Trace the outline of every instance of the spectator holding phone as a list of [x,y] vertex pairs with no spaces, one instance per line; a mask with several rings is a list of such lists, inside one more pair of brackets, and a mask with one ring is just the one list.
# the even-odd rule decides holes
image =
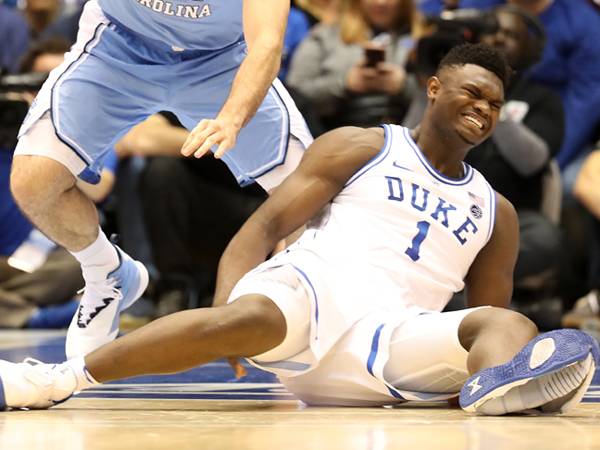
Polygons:
[[313,28],[308,37],[301,43],[292,60],[287,80],[289,86],[308,101],[312,110],[317,111],[324,128],[329,129],[343,125],[372,126],[384,122],[398,122],[405,115],[413,84],[407,76],[404,66],[412,46],[410,34],[414,18],[414,6],[412,0],[342,0],[339,19],[333,24],[320,24]]

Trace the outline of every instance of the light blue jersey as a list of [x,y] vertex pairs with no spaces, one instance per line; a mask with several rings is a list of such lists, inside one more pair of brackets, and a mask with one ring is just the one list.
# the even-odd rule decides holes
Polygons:
[[144,37],[183,49],[206,50],[216,50],[228,47],[243,39],[242,14],[242,0],[99,0],[99,4],[104,13],[113,21]]

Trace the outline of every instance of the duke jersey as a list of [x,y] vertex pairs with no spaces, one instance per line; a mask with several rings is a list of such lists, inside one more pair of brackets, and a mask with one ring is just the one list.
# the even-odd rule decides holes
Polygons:
[[175,48],[190,50],[217,50],[225,48],[243,40],[242,15],[242,0],[99,0],[99,4],[104,13],[112,20],[130,30],[149,39],[163,42]]
[[299,247],[316,255],[329,266],[345,273],[346,283],[355,286],[362,283],[372,291],[369,301],[379,303],[384,307],[415,306],[432,311],[441,311],[454,293],[463,289],[465,277],[475,257],[489,239],[493,230],[495,210],[495,193],[483,176],[464,162],[461,179],[448,178],[436,170],[428,161],[411,137],[407,128],[385,124],[385,146],[376,157],[355,174],[327,208],[308,228],[298,243]]

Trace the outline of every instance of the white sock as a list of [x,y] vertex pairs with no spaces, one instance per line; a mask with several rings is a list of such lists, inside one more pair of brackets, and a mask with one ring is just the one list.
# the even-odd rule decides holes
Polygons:
[[100,384],[99,382],[94,379],[87,369],[85,365],[85,361],[83,356],[74,358],[62,364],[71,369],[76,378],[77,384],[75,391],[79,391],[87,389]]
[[116,249],[106,236],[100,227],[97,239],[87,247],[77,252],[70,252],[81,264],[83,276],[85,280],[102,280],[106,275],[117,267],[119,263],[119,259]]

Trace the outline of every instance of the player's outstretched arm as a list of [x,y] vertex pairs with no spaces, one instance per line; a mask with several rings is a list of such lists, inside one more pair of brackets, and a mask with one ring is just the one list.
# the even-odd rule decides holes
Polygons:
[[220,260],[214,305],[225,303],[232,288],[243,275],[265,260],[278,242],[306,223],[340,192],[350,177],[377,154],[384,144],[384,136],[383,129],[364,129],[352,127],[345,127],[327,133],[316,139],[306,152],[299,166],[274,192],[245,223],[229,244]]
[[218,158],[234,146],[240,129],[247,124],[259,107],[280,68],[284,38],[290,4],[289,0],[243,0],[243,20],[244,34],[248,47],[248,52],[235,77],[228,98],[215,119],[206,119],[199,122],[182,148],[182,155],[201,157],[214,145],[218,146],[214,156]]
[[500,307],[508,307],[511,299],[513,287],[513,274],[518,254],[519,240],[519,230],[517,213],[511,203],[501,195],[496,192],[496,201],[497,205],[496,216],[493,233],[487,244],[479,253],[472,264],[466,279],[467,305],[471,307],[488,305]]

